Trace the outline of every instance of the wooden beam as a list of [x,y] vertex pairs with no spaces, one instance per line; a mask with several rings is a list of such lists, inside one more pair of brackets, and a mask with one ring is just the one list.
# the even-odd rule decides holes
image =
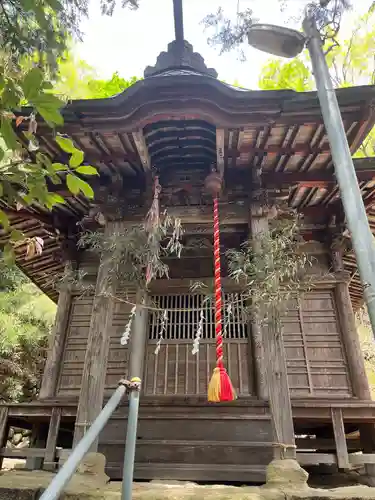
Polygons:
[[[288,173],[277,172],[273,173],[265,173],[261,174],[263,185],[280,185],[284,184],[286,185],[301,184],[307,187],[329,187],[337,184],[337,181],[333,173],[329,173],[322,171],[323,172],[307,173],[304,172]],[[356,168],[356,172],[358,181],[370,181],[375,179],[375,163],[374,168],[361,170]]]
[[310,466],[322,464],[333,465],[337,464],[337,460],[335,454],[323,453],[319,453],[297,452],[297,460],[301,466]]
[[46,447],[46,451],[44,459],[43,470],[54,471],[56,467],[55,459],[56,451],[57,440],[60,427],[62,408],[53,408],[51,417],[49,425]]
[[[8,421],[8,407],[4,406],[0,408],[0,448],[5,448],[6,446],[8,435],[9,428]],[[0,469],[1,471],[3,460],[3,458],[0,454]]]
[[[68,285],[63,285],[61,290],[60,290],[54,326],[50,340],[49,351],[48,349],[47,359],[43,375],[39,397],[41,400],[54,397],[56,393],[58,378],[62,361],[69,318],[71,305],[71,291]],[[65,272],[68,273],[72,270],[72,265],[71,261],[68,261],[65,267]]]
[[346,439],[343,421],[342,412],[340,408],[331,408],[332,422],[335,440],[336,446],[337,458],[337,462],[339,469],[343,469],[345,470],[350,469],[349,457],[346,443]]
[[[85,356],[83,372],[74,434],[73,447],[79,442],[101,411],[103,403],[110,338],[114,301],[108,294],[115,294],[116,286],[114,263],[109,259],[107,254],[103,254],[99,267],[92,309],[90,325]],[[122,230],[122,222],[109,221],[104,231],[107,237]],[[98,438],[91,447],[89,451],[96,452],[98,448]]]
[[351,465],[358,466],[367,465],[365,464],[375,465],[375,454],[369,453],[363,453],[361,454],[351,454],[349,457],[349,461]]
[[225,150],[224,152],[225,144],[225,133],[224,129],[217,129],[216,132],[216,143],[217,163],[217,167],[218,171],[222,177],[224,174],[224,170]]
[[7,458],[36,458],[43,459],[46,452],[46,448],[25,448],[21,449],[13,448],[0,448],[0,457]]
[[[262,337],[263,333],[261,324],[257,315],[253,312],[251,320],[251,326],[253,345],[250,352],[254,352],[256,394],[261,399],[265,400],[268,396],[268,392],[266,370]],[[257,206],[253,204],[250,211],[250,235],[256,251],[259,246],[257,242],[266,231],[268,231],[268,219],[260,214]]]
[[[296,441],[297,449],[306,450],[314,450],[331,451],[335,449],[335,443],[334,439],[328,438],[315,438],[311,439],[307,438],[305,439],[301,438],[297,438]],[[347,445],[348,451],[357,451],[361,449],[360,439],[356,438],[348,438],[347,441]],[[297,455],[298,457],[298,450]]]
[[151,161],[147,146],[142,130],[138,130],[138,131],[132,133],[133,138],[140,158],[144,169],[146,171],[151,169]]
[[[283,342],[278,312],[271,306],[269,311],[266,312],[267,324],[262,326],[261,340],[263,349],[263,356],[265,367],[268,396],[270,406],[275,446],[274,447],[274,458],[277,459],[287,458],[296,459],[296,453],[294,432],[291,403],[287,375],[287,369]],[[267,213],[257,202],[254,202],[251,211],[251,217],[260,217],[265,220],[262,224],[258,223],[258,229],[257,233],[258,239],[269,231]]]
[[[353,310],[349,290],[348,282],[338,282],[335,287],[335,296],[339,322],[346,353],[346,357],[348,364],[352,388],[354,396],[362,400],[371,400],[371,394],[368,381],[362,351],[360,344]],[[334,236],[331,246],[331,253],[332,265],[334,273],[340,273],[344,271],[343,252],[343,242],[339,235]]]
[[375,109],[374,111],[373,106],[366,106],[364,114],[359,121],[359,123],[354,136],[349,142],[350,150],[352,154],[359,148],[363,141],[366,136],[373,126]]
[[284,147],[276,145],[270,145],[262,147],[257,147],[249,144],[249,145],[242,146],[240,150],[234,149],[228,149],[228,157],[234,156],[238,156],[240,154],[265,155],[269,153],[279,155],[291,155],[300,154],[304,155],[326,153],[330,152],[329,144],[322,147],[311,147],[304,144],[297,144],[292,147]]

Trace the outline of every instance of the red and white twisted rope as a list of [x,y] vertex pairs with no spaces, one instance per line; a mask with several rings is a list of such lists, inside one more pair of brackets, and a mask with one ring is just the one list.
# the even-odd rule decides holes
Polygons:
[[222,299],[221,276],[220,251],[220,235],[219,222],[218,199],[216,196],[213,201],[214,205],[214,265],[215,287],[215,321],[216,343],[216,355],[217,367],[221,369],[224,368],[223,361],[223,347],[222,324]]

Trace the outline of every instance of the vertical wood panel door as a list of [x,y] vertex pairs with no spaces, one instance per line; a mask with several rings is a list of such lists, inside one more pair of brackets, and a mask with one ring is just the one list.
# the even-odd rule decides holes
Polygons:
[[[145,395],[182,395],[206,395],[208,384],[215,366],[215,336],[214,313],[212,305],[203,295],[193,294],[183,294],[179,295],[160,295],[151,297],[156,310],[151,311],[149,322],[149,332],[145,379]],[[244,311],[244,307],[239,294],[226,294],[224,306],[224,347],[225,363],[234,386],[239,396],[250,394],[250,380],[248,326]],[[192,351],[202,314],[204,318],[201,338],[199,342],[199,351],[194,355]],[[167,312],[163,327],[163,310]],[[158,342],[160,346],[159,352],[155,352]],[[229,305],[231,313],[227,310]]]
[[72,303],[68,325],[66,340],[58,385],[57,396],[79,396],[83,371],[84,362],[90,323],[93,300],[93,296],[76,296],[72,298]]
[[291,304],[282,321],[282,330],[287,363],[288,378],[291,395],[297,397],[313,396],[318,397],[334,396],[341,397],[348,397],[352,395],[348,366],[338,319],[333,290],[316,290],[305,294]]
[[[117,387],[119,380],[128,376],[129,354],[129,349],[130,337],[127,345],[121,345],[121,338],[123,334],[130,317],[130,313],[133,306],[133,301],[135,304],[135,292],[131,289],[129,289],[127,294],[125,295],[118,293],[119,300],[115,302],[114,307],[112,321],[112,326],[110,334],[110,340],[105,386],[109,396]],[[122,300],[127,300],[127,302],[123,302]],[[131,335],[134,333],[132,330]]]

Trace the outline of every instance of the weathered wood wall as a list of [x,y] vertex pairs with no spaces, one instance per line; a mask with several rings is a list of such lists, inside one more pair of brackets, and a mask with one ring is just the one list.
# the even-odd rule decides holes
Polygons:
[[[62,362],[57,394],[58,397],[79,397],[87,341],[93,300],[93,296],[75,296],[72,301],[72,305],[71,309],[65,348]],[[128,320],[130,311],[132,306],[122,302],[116,302],[113,313],[106,378],[105,384],[107,392],[116,388],[119,380],[127,375],[128,359],[128,346],[121,346],[120,339]],[[130,300],[133,295],[129,295]]]
[[81,384],[86,349],[90,323],[93,300],[92,296],[83,297],[75,295],[72,299],[65,345],[57,391],[57,397],[64,397],[79,396]]
[[[223,405],[187,404],[183,401],[172,403],[155,400],[154,404],[144,403],[140,408],[135,465],[135,479],[169,479],[202,481],[264,481],[266,467],[272,458],[272,432],[268,408],[260,402],[251,406],[242,403]],[[105,454],[107,459],[107,474],[114,479],[121,479],[127,420],[127,407],[120,407],[100,435],[99,451]]]
[[286,353],[288,380],[292,397],[305,396],[322,397],[326,396],[341,397],[350,397],[352,392],[345,350],[337,315],[334,293],[334,289],[317,289],[311,291],[293,303],[284,316],[282,322],[283,340]]
[[[313,290],[291,305],[282,321],[283,338],[286,355],[289,385],[292,397],[323,396],[351,397],[352,390],[345,349],[335,303],[334,287]],[[181,311],[188,303],[193,307],[199,296],[181,295],[157,296],[159,307],[177,308],[175,312],[169,312],[166,335],[161,342],[159,354],[155,355],[155,349],[159,338],[161,313],[150,314],[148,342],[145,369],[144,393],[149,396],[188,395],[205,395],[215,362],[215,346],[212,315],[207,306],[204,311],[204,329],[199,351],[196,355],[192,354],[193,341],[198,327],[200,309],[197,305],[191,313],[185,313]],[[57,397],[78,397],[80,388],[93,299],[89,296],[73,296],[65,347],[58,384]],[[253,348],[246,319],[242,315],[237,299],[233,299],[238,308],[233,311],[232,325],[228,328],[225,343],[225,357],[229,373],[239,395],[256,395],[254,384]],[[106,392],[115,388],[119,379],[127,374],[128,346],[120,346],[120,339],[126,325],[132,305],[120,301],[115,304],[113,315],[106,380]],[[135,299],[134,294],[128,294],[127,300]]]

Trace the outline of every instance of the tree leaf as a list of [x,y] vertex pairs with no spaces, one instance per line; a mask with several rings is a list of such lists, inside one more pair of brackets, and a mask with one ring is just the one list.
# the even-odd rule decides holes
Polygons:
[[60,163],[53,163],[52,165],[52,169],[56,172],[63,171],[69,170],[68,169],[67,165]]
[[69,161],[69,165],[73,168],[78,167],[80,166],[84,158],[84,154],[82,151],[78,150],[76,150],[72,155]]
[[87,198],[92,199],[94,198],[94,192],[92,188],[87,182],[80,180],[81,184],[81,190]]
[[94,198],[94,192],[90,185],[86,182],[75,176],[71,174],[68,174],[66,179],[68,188],[72,193],[76,195],[81,191],[86,197],[90,199]]
[[46,108],[41,106],[37,106],[37,110],[38,112],[43,118],[47,123],[54,125],[63,125],[64,121],[64,120],[61,114],[58,109]]
[[10,225],[9,222],[8,216],[6,215],[4,211],[0,210],[0,224],[3,226],[4,230],[8,230]]
[[17,136],[14,131],[10,121],[9,119],[3,116],[1,118],[1,125],[0,132],[8,148],[14,151],[18,149],[19,145]]
[[10,240],[14,242],[19,242],[23,240],[24,240],[25,236],[24,235],[21,231],[14,229],[13,231],[12,229],[10,236]]
[[40,115],[48,122],[53,124],[62,125],[64,121],[62,116],[60,112],[61,107],[63,106],[63,102],[55,96],[51,94],[44,93],[32,98],[31,103],[33,104]]
[[4,260],[7,265],[14,264],[15,260],[15,255],[13,247],[10,243],[8,243],[4,246],[3,251],[3,258]]
[[68,174],[66,178],[67,186],[70,191],[75,195],[77,195],[80,191],[80,186],[79,181],[80,179],[75,176],[71,174]]
[[85,175],[99,175],[99,174],[96,168],[92,166],[86,165],[82,165],[84,166],[79,166],[76,170],[77,173]]
[[47,202],[51,209],[54,205],[59,204],[64,204],[65,202],[64,198],[60,195],[56,193],[49,193],[47,196]]
[[60,148],[65,152],[74,154],[77,150],[78,151],[71,139],[58,135],[55,139]]
[[11,80],[7,80],[5,88],[1,96],[2,106],[8,109],[15,109],[19,107],[22,96],[20,90]]
[[29,101],[38,96],[41,85],[43,81],[43,75],[42,71],[38,68],[34,67],[25,76],[24,80],[21,84],[25,97]]

